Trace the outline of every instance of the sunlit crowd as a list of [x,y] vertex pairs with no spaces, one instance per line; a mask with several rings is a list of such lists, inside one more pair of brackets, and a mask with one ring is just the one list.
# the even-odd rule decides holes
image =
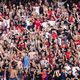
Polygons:
[[58,1],[54,0],[50,2],[49,2],[46,0],[38,0],[37,2],[31,1],[32,2],[27,2],[23,5],[20,1],[18,5],[16,4],[11,4],[10,2],[7,4],[3,2],[1,2],[2,6],[2,9],[0,9],[0,80],[80,80],[80,2],[76,3],[72,3],[71,5],[67,3],[67,0],[63,2]]

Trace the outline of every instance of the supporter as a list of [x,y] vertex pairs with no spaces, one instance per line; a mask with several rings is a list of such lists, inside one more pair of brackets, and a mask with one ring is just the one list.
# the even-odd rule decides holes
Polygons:
[[72,80],[76,80],[80,79],[80,35],[80,14],[79,7],[80,3],[78,0],[78,3],[74,3],[70,0],[59,0],[61,1],[53,0],[34,0],[22,0],[18,1],[12,0],[6,3],[3,1],[1,6],[0,15],[0,80],[68,80],[68,79]]

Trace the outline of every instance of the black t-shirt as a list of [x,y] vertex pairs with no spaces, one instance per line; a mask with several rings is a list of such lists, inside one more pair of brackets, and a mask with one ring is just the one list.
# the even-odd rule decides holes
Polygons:
[[0,70],[0,76],[4,75],[3,74],[1,67]]
[[2,67],[4,69],[8,69],[9,68],[9,64],[4,63]]
[[69,74],[68,73],[67,78],[71,78],[70,79],[75,77],[71,74]]
[[52,80],[53,72],[55,71],[51,71],[48,75],[48,80]]
[[64,72],[61,72],[61,77],[60,75],[61,79],[62,80],[66,80],[66,77]]
[[71,33],[70,35],[69,33],[67,39],[70,40],[72,39]]
[[6,71],[6,79],[9,80],[10,73],[8,69]]
[[50,3],[53,1],[51,0],[46,0]]
[[61,35],[61,31],[59,30],[57,30],[57,34],[60,35]]
[[80,29],[78,31],[80,34]]
[[55,76],[54,79],[55,80],[60,80],[60,75],[59,77]]
[[2,61],[3,60],[0,54],[0,61]]
[[41,78],[41,74],[37,74],[37,72],[35,76],[36,79],[34,80],[41,80],[42,76]]
[[24,27],[26,27],[26,23],[25,22],[21,22],[21,25]]
[[3,33],[3,29],[0,29],[0,37]]
[[40,14],[43,14],[43,7],[40,7],[39,10]]
[[27,80],[31,80],[30,74],[27,75]]

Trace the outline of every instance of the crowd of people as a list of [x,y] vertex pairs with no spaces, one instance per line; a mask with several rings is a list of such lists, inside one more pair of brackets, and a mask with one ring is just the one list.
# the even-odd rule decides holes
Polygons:
[[1,2],[2,7],[0,9],[0,80],[80,80],[80,2],[76,3],[72,3],[70,4],[66,2],[69,0],[64,1],[54,0],[44,0],[35,0],[38,2],[31,1],[24,4],[24,6],[20,1],[19,4],[13,4],[9,2],[8,4]]

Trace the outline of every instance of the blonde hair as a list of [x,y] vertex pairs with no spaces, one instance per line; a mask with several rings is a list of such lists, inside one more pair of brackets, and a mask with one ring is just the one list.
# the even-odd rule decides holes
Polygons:
[[60,75],[59,69],[58,71],[57,69],[54,73],[55,76],[59,77]]

